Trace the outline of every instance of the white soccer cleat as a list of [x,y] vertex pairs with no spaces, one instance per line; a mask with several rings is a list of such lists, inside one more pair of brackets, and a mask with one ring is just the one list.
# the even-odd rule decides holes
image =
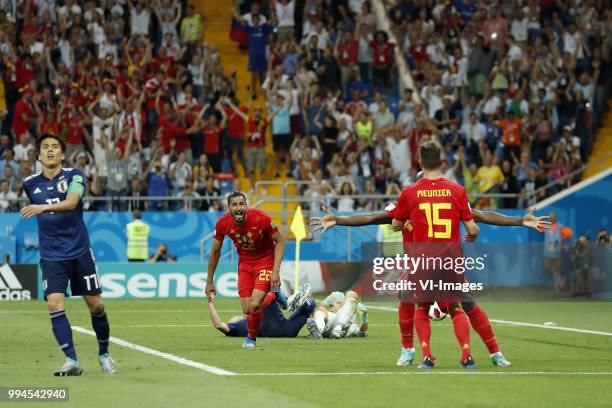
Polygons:
[[413,348],[403,348],[400,356],[396,363],[397,366],[407,366],[412,364],[415,358],[416,354],[415,349]]
[[338,325],[334,327],[330,334],[330,338],[334,339],[338,339],[342,338],[342,326]]
[[287,301],[289,305],[289,310],[292,312],[296,310],[301,307],[308,298],[310,294],[310,285],[307,283],[300,287],[298,292],[290,296]]
[[79,360],[74,360],[70,358],[66,358],[64,365],[59,369],[54,372],[54,376],[78,376],[82,375],[83,371],[80,364]]
[[102,355],[99,356],[99,363],[103,374],[115,374],[117,370],[116,371],[116,366],[114,361],[107,352],[106,354]]

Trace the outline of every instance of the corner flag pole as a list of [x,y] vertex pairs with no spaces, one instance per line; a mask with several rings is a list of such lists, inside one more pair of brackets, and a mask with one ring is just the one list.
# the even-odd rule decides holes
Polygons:
[[293,233],[296,240],[295,258],[294,277],[294,293],[297,293],[299,286],[299,270],[300,250],[300,246],[301,240],[306,237],[306,230],[302,213],[301,206],[298,205],[294,214],[293,220],[290,227],[290,231]]

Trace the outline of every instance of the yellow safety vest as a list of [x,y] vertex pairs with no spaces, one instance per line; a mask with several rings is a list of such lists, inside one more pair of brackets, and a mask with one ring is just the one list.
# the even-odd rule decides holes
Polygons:
[[127,225],[127,236],[128,240],[127,245],[127,255],[128,259],[141,260],[146,260],[148,257],[148,237],[150,230],[149,226],[140,220],[135,220]]
[[401,231],[394,232],[390,224],[378,226],[381,228],[383,235],[383,243],[382,252],[384,256],[388,257],[393,256],[397,254],[403,254],[403,248],[402,244],[398,244],[403,241]]

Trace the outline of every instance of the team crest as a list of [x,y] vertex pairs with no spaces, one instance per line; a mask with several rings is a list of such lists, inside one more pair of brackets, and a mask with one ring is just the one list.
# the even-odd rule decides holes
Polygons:
[[63,179],[64,180],[60,180],[57,184],[57,189],[60,193],[64,193],[66,192],[68,188],[68,184],[67,180]]

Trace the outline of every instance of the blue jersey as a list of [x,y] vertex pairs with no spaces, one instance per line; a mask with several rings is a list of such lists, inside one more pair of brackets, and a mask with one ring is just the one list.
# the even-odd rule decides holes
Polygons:
[[[51,261],[59,261],[76,259],[85,255],[90,249],[89,236],[83,220],[83,206],[81,200],[73,211],[59,212],[43,212],[37,216],[39,235],[39,242],[41,259]],[[83,196],[85,188],[85,178],[80,169],[64,168],[54,179],[48,179],[39,172],[24,179],[23,188],[32,204],[54,204],[65,200],[68,192],[73,192]]]
[[[258,337],[296,337],[301,329],[305,324],[308,317],[314,310],[315,306],[315,302],[309,299],[287,319],[281,310],[279,304],[275,301],[270,303],[263,311],[263,318],[258,333]],[[230,330],[226,335],[232,337],[246,337],[248,333],[247,323],[246,319],[242,319],[234,323],[227,323]]]

